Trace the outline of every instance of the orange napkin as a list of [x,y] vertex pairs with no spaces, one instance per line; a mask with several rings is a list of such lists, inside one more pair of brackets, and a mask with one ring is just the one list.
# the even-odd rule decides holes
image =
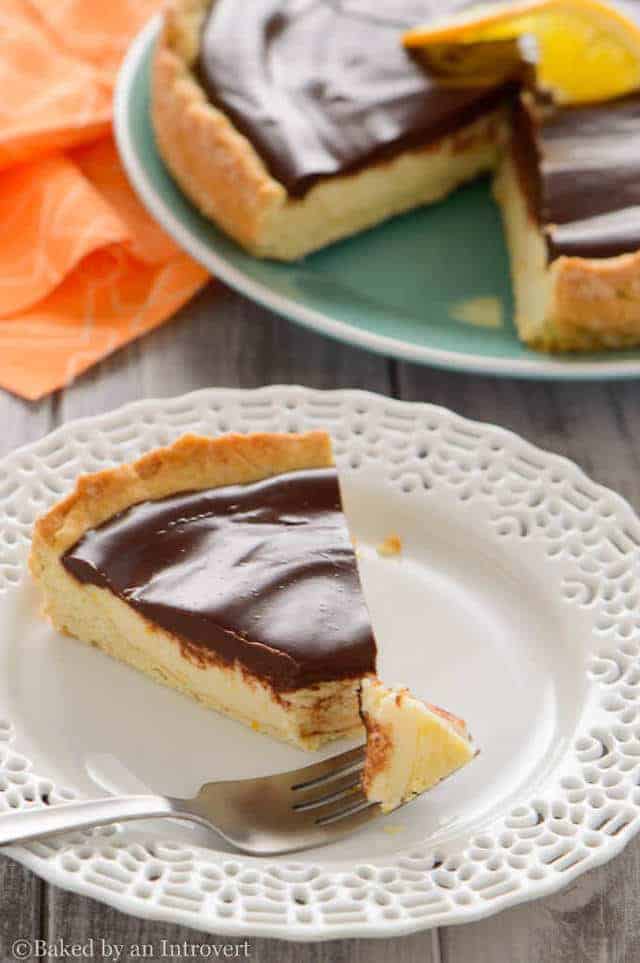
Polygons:
[[116,71],[129,42],[159,5],[159,0],[0,0],[0,268],[0,386],[33,400],[64,385],[113,350],[162,323],[206,281],[207,272],[179,250],[146,213],[128,185],[111,136],[111,104]]

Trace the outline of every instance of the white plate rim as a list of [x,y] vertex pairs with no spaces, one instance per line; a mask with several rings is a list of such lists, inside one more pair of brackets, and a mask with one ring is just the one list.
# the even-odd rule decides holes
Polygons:
[[136,152],[129,130],[130,97],[139,62],[159,34],[162,23],[162,15],[155,15],[133,42],[119,72],[114,97],[114,134],[122,162],[131,183],[142,203],[180,247],[213,274],[247,297],[289,319],[333,339],[367,349],[375,353],[400,360],[454,371],[542,380],[597,380],[634,378],[640,376],[640,359],[619,359],[608,361],[573,360],[569,363],[541,354],[539,358],[517,359],[488,358],[421,345],[358,328],[294,301],[247,276],[201,240],[176,216],[160,194],[154,189]]
[[[391,417],[425,419],[481,437],[484,442],[519,452],[525,460],[544,466],[545,478],[561,477],[575,485],[577,491],[588,492],[602,509],[603,532],[631,532],[633,544],[629,547],[635,565],[640,562],[640,521],[624,499],[592,481],[575,465],[564,457],[546,453],[503,428],[470,421],[434,405],[393,400],[368,392],[352,390],[316,391],[297,386],[274,386],[257,389],[204,389],[178,398],[138,401],[112,412],[67,423],[39,441],[23,447],[0,462],[0,486],[10,487],[14,499],[28,472],[29,484],[38,473],[38,464],[61,446],[89,446],[89,440],[115,423],[141,424],[143,416],[164,424],[175,409],[200,411],[204,404],[215,404],[224,408],[256,400],[281,407],[283,419],[293,405],[328,399],[350,411],[379,411],[382,406]],[[615,857],[640,828],[640,790],[634,788],[618,802],[610,800],[607,805],[629,816],[621,831],[602,839],[599,847],[585,851],[580,861],[560,872],[535,879],[528,879],[516,889],[470,905],[450,906],[447,912],[427,918],[386,919],[378,912],[378,919],[329,925],[320,921],[298,925],[287,922],[286,926],[195,915],[180,908],[169,908],[111,891],[87,881],[65,869],[59,860],[34,849],[12,848],[6,852],[50,882],[103,901],[119,909],[145,918],[171,921],[225,935],[270,936],[301,941],[357,937],[405,935],[435,926],[456,924],[484,918],[508,906],[556,892],[584,872]],[[3,529],[16,531],[23,546],[0,544],[0,591],[15,582],[15,572],[23,573],[26,523],[2,512]],[[612,665],[602,664],[602,656],[593,655],[593,672],[604,673],[593,685],[602,687],[602,701],[622,691],[632,658],[626,650],[625,657],[611,655],[628,668],[617,677],[609,678]],[[634,730],[633,725],[620,722],[618,709],[608,706],[611,728]],[[597,747],[587,745],[582,751],[587,769]],[[624,703],[628,707],[640,706],[640,693],[635,693]],[[625,652],[624,636],[615,642]],[[357,443],[354,438],[346,442],[347,450]],[[614,618],[614,635],[622,623]],[[234,864],[242,864],[244,857],[238,855]],[[249,865],[255,870],[255,859]]]

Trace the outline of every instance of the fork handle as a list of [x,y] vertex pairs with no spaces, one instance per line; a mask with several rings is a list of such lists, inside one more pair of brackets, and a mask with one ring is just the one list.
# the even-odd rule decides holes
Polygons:
[[0,845],[24,842],[57,833],[96,827],[116,822],[176,814],[171,800],[165,797],[149,795],[135,795],[73,801],[54,805],[2,813],[0,817]]

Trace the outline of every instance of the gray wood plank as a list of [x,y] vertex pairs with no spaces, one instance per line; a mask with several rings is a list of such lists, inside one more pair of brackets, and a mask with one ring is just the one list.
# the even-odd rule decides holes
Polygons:
[[[12,941],[20,937],[30,938],[39,933],[40,921],[40,906],[44,887],[39,879],[6,857],[0,857],[0,959],[10,959]],[[11,452],[16,448],[46,434],[54,426],[54,404],[51,399],[38,403],[32,403],[5,393],[0,393],[0,457]]]
[[94,369],[64,392],[60,402],[60,421],[96,414],[140,398],[171,396],[209,386],[252,387],[269,384],[296,382],[317,388],[364,387],[383,392],[389,392],[388,362],[369,353],[338,344],[295,325],[240,297],[220,283],[214,282],[184,308],[172,322],[118,353]]
[[55,398],[49,398],[37,403],[30,402],[4,392],[0,390],[0,457],[10,453],[17,448],[41,437],[48,433],[55,425],[55,414],[56,402]]
[[[45,885],[36,876],[5,856],[0,861],[0,961],[11,960],[16,958],[12,951],[12,946],[17,939],[33,940],[39,937],[41,930],[41,907]],[[32,953],[22,958],[30,961],[36,958]]]
[[[539,446],[569,456],[597,480],[623,494],[640,510],[640,432],[636,429],[640,416],[640,385],[633,382],[614,384],[580,383],[557,384],[463,376],[403,365],[397,369],[398,392],[402,398],[439,403],[473,419],[494,422],[517,432]],[[557,896],[509,910],[484,922],[440,930],[443,963],[599,963],[636,963],[640,958],[640,921],[638,911],[640,848],[638,841],[611,863],[579,879],[572,887]]]
[[254,387],[267,384],[298,383],[319,388],[362,387],[389,392],[389,362],[368,353],[342,345],[295,325],[240,297],[222,284],[215,282],[180,315],[178,322],[160,330],[144,343],[141,357],[142,396],[167,396],[207,386]]
[[[100,365],[64,393],[59,406],[60,420],[103,412],[133,399],[157,396],[170,396],[211,385],[250,387],[266,384],[296,382],[319,388],[360,387],[386,392],[390,389],[388,361],[338,344],[295,326],[236,295],[222,284],[214,283],[183,309],[173,322]],[[127,916],[76,895],[48,887],[46,903],[45,930],[48,940],[64,938],[66,942],[83,942],[91,935],[126,944],[152,942],[159,952],[162,938],[172,942],[221,942],[221,937],[211,937],[178,927],[145,922]],[[325,944],[290,944],[281,941],[257,940],[252,942],[252,958],[265,963],[349,961],[380,963],[389,956],[389,941],[342,941]],[[401,963],[438,963],[431,955],[432,934],[423,934],[395,942],[392,949]]]

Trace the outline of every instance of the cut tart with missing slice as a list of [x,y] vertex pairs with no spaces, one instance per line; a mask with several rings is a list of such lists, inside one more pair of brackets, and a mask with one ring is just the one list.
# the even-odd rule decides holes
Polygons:
[[[444,198],[459,185],[498,168],[496,191],[505,221],[515,293],[517,333],[530,347],[551,351],[617,348],[640,344],[640,261],[637,142],[640,121],[632,106],[640,88],[640,17],[636,3],[622,7],[597,0],[525,0],[477,4],[462,0],[395,0],[376,5],[358,0],[299,2],[295,0],[169,0],[151,71],[151,114],[159,151],[176,181],[201,211],[254,256],[291,261],[402,213]],[[526,90],[553,100],[553,111],[535,119],[533,135],[522,134],[522,105],[511,124],[511,102]],[[523,153],[543,191],[540,204],[522,178]],[[501,158],[510,136],[512,148]]]
[[388,812],[431,788],[474,758],[476,750],[464,722],[441,708],[420,701],[405,688],[387,688],[377,678],[363,678],[359,695],[361,714],[367,733],[367,745],[362,785],[366,796],[372,802],[380,803],[382,810]]
[[32,573],[44,592],[47,613],[55,626],[205,704],[285,741],[310,750],[329,740],[361,732],[357,692],[362,679],[375,672],[376,648],[344,513],[329,438],[323,431],[298,435],[260,434],[224,436],[218,440],[189,435],[130,464],[80,478],[74,491],[36,523],[30,560]]

